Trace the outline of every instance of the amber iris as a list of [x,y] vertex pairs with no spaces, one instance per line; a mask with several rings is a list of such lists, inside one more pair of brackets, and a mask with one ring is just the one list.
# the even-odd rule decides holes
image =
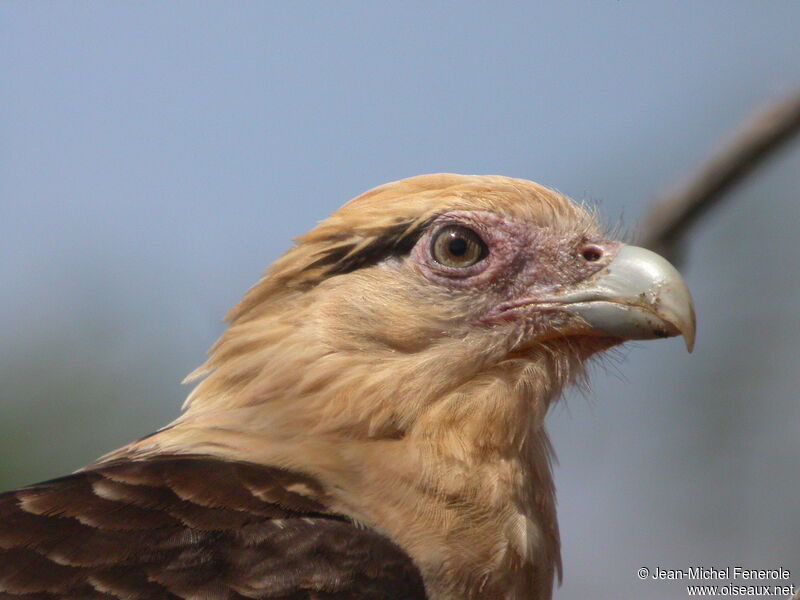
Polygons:
[[431,247],[431,253],[435,261],[447,267],[462,268],[473,265],[487,256],[488,250],[482,239],[472,230],[466,227],[455,225],[450,225],[441,229],[434,237]]

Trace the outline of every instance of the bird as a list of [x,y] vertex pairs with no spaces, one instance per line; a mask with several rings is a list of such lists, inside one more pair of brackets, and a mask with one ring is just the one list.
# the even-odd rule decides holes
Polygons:
[[501,176],[431,174],[395,181],[362,193],[298,238],[226,315],[227,327],[189,381],[195,383],[177,420],[67,476],[0,494],[0,598],[7,600],[125,599],[438,600],[549,600],[562,570],[551,461],[553,456],[544,421],[548,410],[568,385],[580,381],[591,361],[626,341],[682,336],[690,352],[695,341],[695,316],[690,292],[677,270],[657,253],[620,242],[600,226],[595,211],[532,181]]

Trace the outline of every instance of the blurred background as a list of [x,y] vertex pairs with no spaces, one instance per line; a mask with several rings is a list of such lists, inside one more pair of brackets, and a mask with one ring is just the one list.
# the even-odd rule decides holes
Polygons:
[[[609,222],[634,232],[650,201],[692,172],[763,101],[790,91],[800,82],[800,3],[783,1],[462,3],[187,2],[52,3],[2,2],[0,8],[0,489],[18,486],[66,473],[174,418],[188,389],[179,384],[223,329],[221,316],[297,236],[352,196],[380,183],[426,172],[496,173],[531,179],[598,206]],[[800,147],[793,143],[752,177],[692,233],[684,272],[695,299],[699,325],[696,352],[687,355],[680,340],[632,344],[593,370],[591,394],[574,391],[548,416],[554,447],[566,579],[556,598],[684,597],[680,584],[637,580],[639,566],[789,568],[800,586],[800,289],[796,239],[800,223]]]

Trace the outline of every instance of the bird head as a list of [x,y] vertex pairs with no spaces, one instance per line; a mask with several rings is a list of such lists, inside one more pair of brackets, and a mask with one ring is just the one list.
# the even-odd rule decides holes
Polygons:
[[[694,315],[690,294],[677,271],[657,254],[610,239],[601,231],[591,213],[558,193],[528,181],[503,177],[440,174],[415,177],[378,187],[355,198],[296,241],[296,245],[273,264],[264,277],[227,316],[231,323],[200,373],[212,373],[192,394],[189,404],[220,395],[222,389],[238,388],[237,401],[250,403],[277,397],[290,388],[294,399],[324,389],[326,424],[337,420],[333,414],[344,414],[346,423],[368,422],[369,433],[405,431],[422,409],[436,399],[515,366],[514,385],[528,386],[536,368],[546,371],[539,395],[553,395],[575,369],[571,367],[597,352],[628,340],[683,335],[690,351],[694,340]],[[541,356],[549,356],[547,366],[523,367]]]

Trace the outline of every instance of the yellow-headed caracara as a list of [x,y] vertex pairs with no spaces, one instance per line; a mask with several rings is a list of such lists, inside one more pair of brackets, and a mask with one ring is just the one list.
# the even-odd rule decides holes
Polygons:
[[229,327],[211,349],[208,361],[189,378],[200,380],[175,423],[112,453],[73,475],[0,495],[0,598],[22,600],[291,599],[392,600],[549,599],[560,561],[549,443],[542,423],[548,408],[590,357],[627,340],[683,335],[691,350],[695,319],[689,292],[674,267],[654,253],[607,238],[587,212],[559,194],[528,181],[503,177],[438,174],[412,178],[378,187],[352,200],[297,241],[228,314]]

